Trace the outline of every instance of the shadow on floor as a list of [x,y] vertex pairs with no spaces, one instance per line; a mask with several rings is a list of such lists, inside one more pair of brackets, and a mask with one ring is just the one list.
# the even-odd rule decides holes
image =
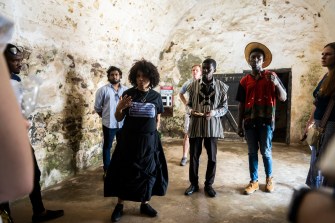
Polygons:
[[[217,166],[216,178],[213,186],[217,192],[217,197],[209,198],[204,194],[203,185],[207,160],[206,153],[203,149],[199,171],[200,191],[188,197],[182,194],[189,185],[188,178],[188,164],[184,167],[179,166],[182,153],[182,140],[177,139],[164,139],[163,145],[168,164],[170,182],[167,195],[163,197],[153,197],[150,203],[159,213],[158,217],[149,218],[139,214],[139,203],[131,202],[125,202],[124,209],[124,215],[119,223],[134,222],[155,222],[173,223],[177,222],[192,223],[200,222],[221,223],[244,223],[257,222],[286,223],[287,208],[294,188],[298,188],[304,185],[309,165],[309,152],[304,146],[288,146],[284,144],[273,144],[273,167],[275,186],[274,193],[264,193],[265,179],[262,159],[259,155],[259,172],[260,190],[249,196],[243,194],[243,189],[248,183],[249,179],[247,149],[246,144],[242,142],[231,142],[219,141],[218,145]],[[42,193],[46,209],[64,209],[66,214],[62,217],[49,222],[56,223],[97,223],[110,222],[110,217],[116,202],[117,198],[103,198],[102,167],[78,173],[75,177],[47,189]],[[31,206],[28,198],[15,201],[11,204],[12,214],[16,223],[24,223],[31,222]]]

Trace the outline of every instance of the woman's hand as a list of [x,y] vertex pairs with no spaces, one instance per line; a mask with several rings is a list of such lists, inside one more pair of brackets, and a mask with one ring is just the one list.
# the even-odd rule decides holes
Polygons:
[[120,99],[117,106],[116,110],[122,112],[122,110],[127,108],[131,106],[132,100],[131,96],[129,96],[125,95],[124,97],[120,97]]
[[305,140],[307,137],[308,130],[314,125],[314,120],[309,120],[308,122],[307,120],[306,126],[304,130],[302,138],[300,140],[301,142]]
[[306,125],[305,129],[304,130],[304,134],[307,134],[308,130],[314,125],[314,120],[311,120],[307,122]]
[[115,117],[117,121],[121,121],[125,116],[124,112],[123,114],[123,109],[125,109],[131,106],[132,102],[132,100],[131,96],[129,96],[125,95],[124,97],[120,97],[120,100],[117,105],[115,113]]

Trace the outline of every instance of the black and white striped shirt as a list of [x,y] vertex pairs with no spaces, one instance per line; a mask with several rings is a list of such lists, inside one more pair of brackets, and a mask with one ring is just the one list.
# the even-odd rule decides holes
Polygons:
[[191,116],[189,130],[188,134],[190,138],[201,137],[218,137],[223,138],[223,127],[221,122],[220,117],[226,114],[228,110],[227,96],[227,92],[229,87],[221,81],[213,78],[211,83],[207,84],[200,79],[191,83],[188,88],[189,96],[188,106],[193,110],[198,112],[205,113],[210,111],[214,111],[214,116],[207,120],[205,117]]

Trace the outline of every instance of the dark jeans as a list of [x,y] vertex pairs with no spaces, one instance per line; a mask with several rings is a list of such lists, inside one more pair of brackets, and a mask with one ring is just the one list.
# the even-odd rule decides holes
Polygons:
[[265,171],[266,177],[272,177],[272,145],[273,131],[271,125],[258,121],[251,126],[248,126],[248,128],[245,128],[245,135],[248,147],[249,169],[251,181],[258,181],[258,149],[261,152]]
[[104,140],[103,145],[103,157],[104,171],[107,171],[110,163],[111,157],[110,155],[113,142],[114,138],[116,134],[120,129],[121,128],[113,128],[111,129],[104,126],[103,127],[103,136]]
[[[321,141],[321,145],[319,149],[313,146],[311,148],[311,158],[309,171],[307,176],[306,183],[309,186],[313,189],[317,189],[321,186],[334,187],[335,183],[331,181],[330,181],[329,177],[323,175],[318,165],[317,165],[322,157],[324,155],[331,138],[335,136],[335,122],[333,121],[328,121],[326,125],[324,135]],[[321,121],[319,120],[315,120],[315,125],[319,126]]]
[[[41,173],[37,163],[35,155],[33,150],[34,168],[34,180],[33,189],[31,193],[29,195],[30,200],[32,205],[33,213],[38,214],[44,211],[45,210],[42,199],[41,194],[40,179]],[[6,210],[10,215],[10,212],[9,203],[7,202],[0,204],[0,208]]]
[[214,182],[215,175],[216,171],[216,165],[217,143],[217,138],[213,137],[202,138],[198,137],[196,138],[191,138],[189,139],[190,145],[190,156],[189,175],[189,179],[192,185],[198,185],[199,178],[198,176],[199,164],[199,160],[202,150],[202,143],[204,140],[204,146],[207,152],[208,159],[206,173],[206,177],[205,186],[211,186]]

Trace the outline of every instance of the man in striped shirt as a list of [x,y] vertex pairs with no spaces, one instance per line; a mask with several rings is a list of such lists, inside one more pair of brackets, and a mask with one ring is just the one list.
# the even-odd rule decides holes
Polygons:
[[199,160],[202,149],[202,143],[204,140],[204,145],[208,156],[208,160],[206,174],[205,186],[204,191],[211,197],[215,197],[216,193],[212,186],[215,177],[216,167],[217,141],[218,139],[223,137],[223,127],[220,118],[228,111],[227,96],[228,86],[221,81],[213,78],[213,74],[216,70],[216,61],[213,59],[205,59],[202,64],[202,78],[191,83],[188,88],[189,96],[188,106],[189,106],[191,117],[189,129],[190,147],[190,155],[189,178],[191,185],[185,190],[185,195],[190,195],[199,190],[199,176],[198,178]]

